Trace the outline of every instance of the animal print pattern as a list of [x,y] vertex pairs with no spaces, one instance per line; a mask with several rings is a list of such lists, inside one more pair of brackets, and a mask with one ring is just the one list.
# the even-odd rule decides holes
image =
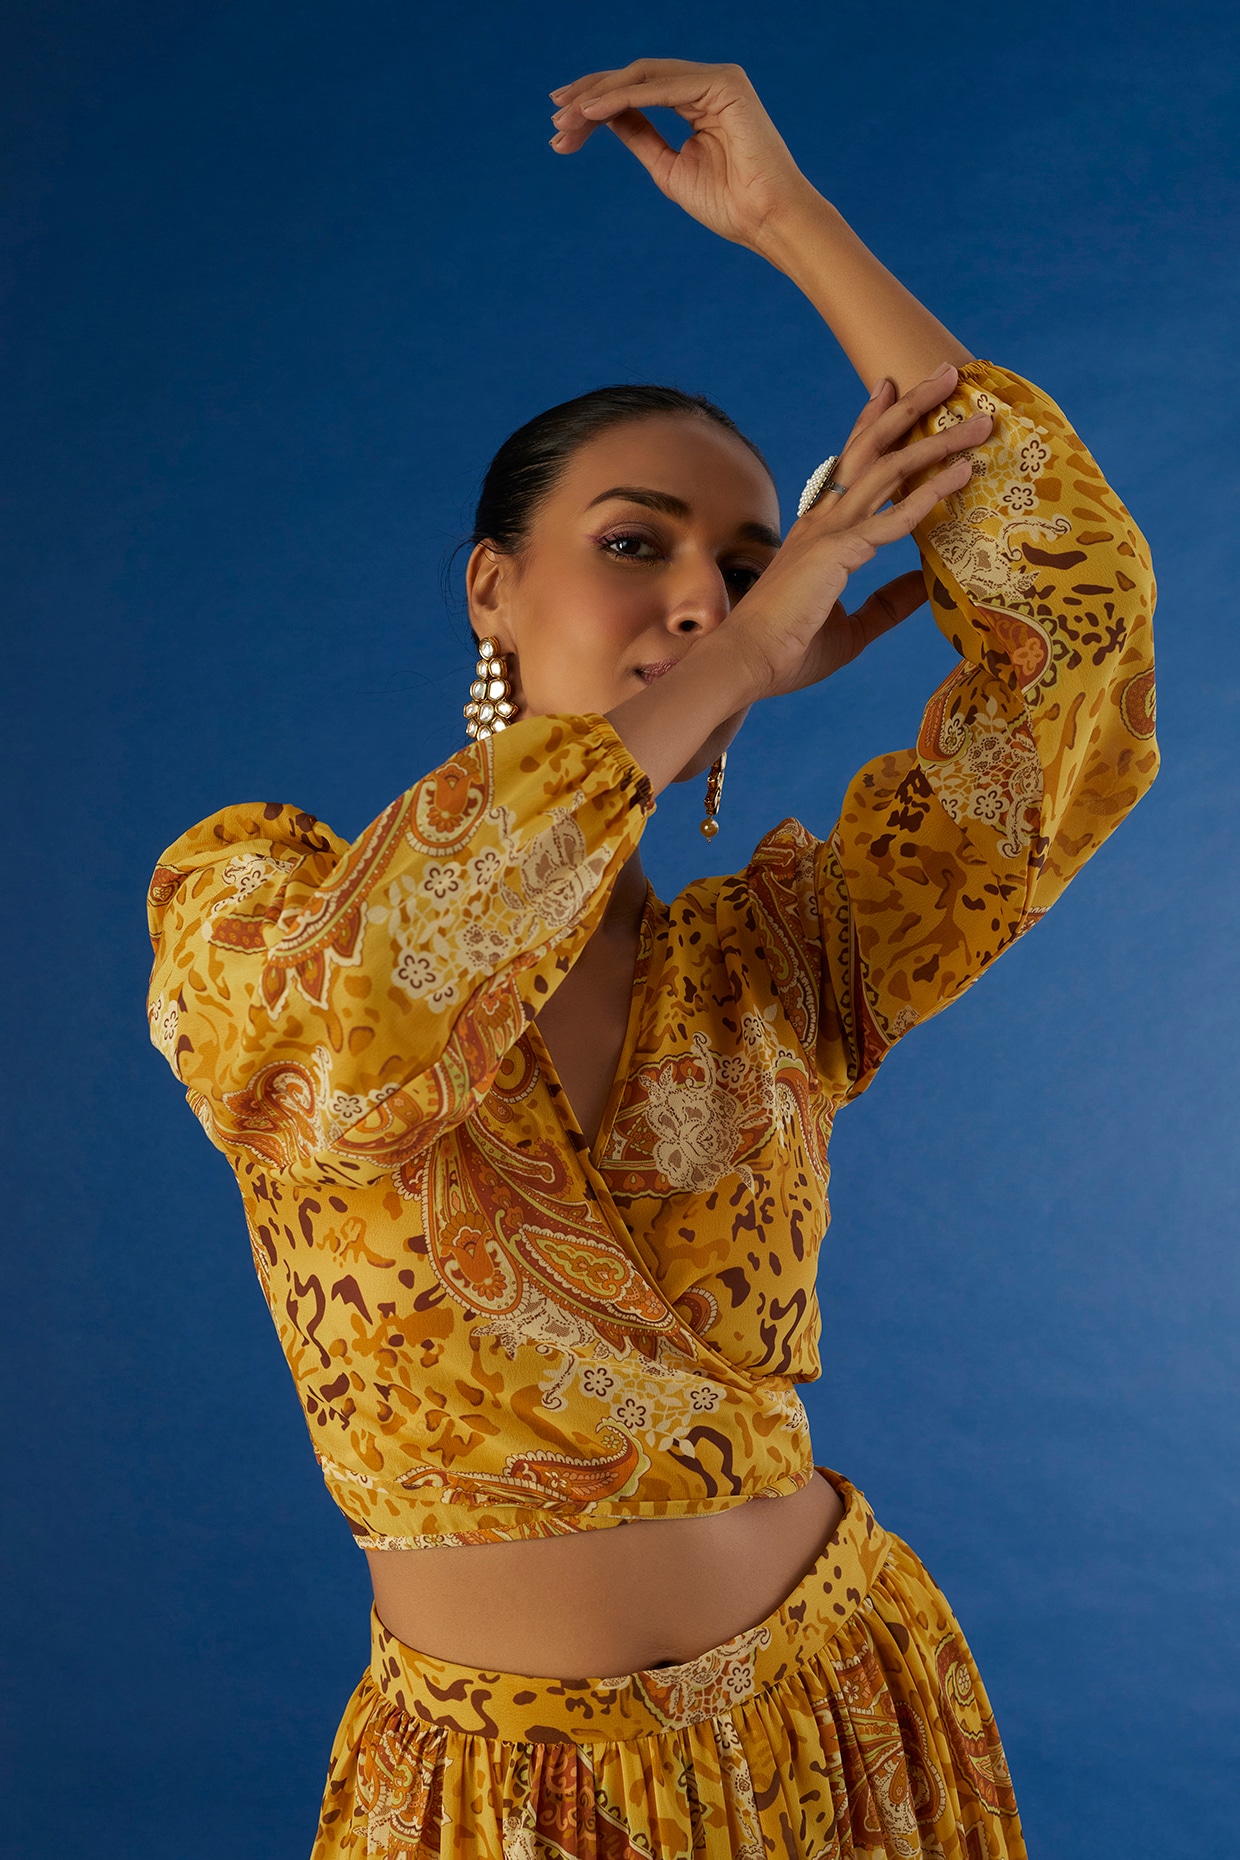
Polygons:
[[843,1522],[808,1575],[767,1621],[687,1663],[608,1679],[552,1680],[487,1672],[428,1658],[400,1644],[372,1617],[372,1662],[347,1709],[333,1749],[314,1860],[657,1860],[767,1860],[770,1855],[827,1860],[1022,1860],[1025,1852],[1011,1783],[994,1719],[963,1636],[944,1598],[908,1547],[879,1526],[860,1492],[830,1473],[846,1504]]
[[835,1111],[866,1088],[894,1043],[968,987],[1049,905],[1154,778],[1151,616],[1155,588],[1144,541],[1055,403],[1018,377],[979,361],[922,431],[984,407],[996,420],[970,485],[938,506],[918,532],[933,613],[961,660],[929,701],[915,748],[877,757],[850,783],[835,829],[821,840],[790,819],[767,834],[742,872],[693,882],[671,904],[647,897],[626,1043],[598,1142],[582,1137],[539,1032],[537,1015],[589,938],[652,807],[649,785],[604,717],[536,717],[459,751],[391,804],[352,846],[292,806],[233,806],[192,829],[166,853],[153,879],[151,1028],[204,1127],[237,1172],[259,1273],[329,1489],[364,1547],[470,1544],[614,1526],[631,1517],[696,1516],[801,1487],[813,1473],[810,1434],[797,1386],[819,1375],[818,1251],[829,1219],[827,1148]]

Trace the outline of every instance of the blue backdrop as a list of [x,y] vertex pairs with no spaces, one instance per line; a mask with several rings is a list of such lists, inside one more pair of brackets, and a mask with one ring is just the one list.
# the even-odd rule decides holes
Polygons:
[[[851,424],[860,391],[827,332],[785,279],[680,215],[606,133],[570,161],[549,154],[549,87],[647,52],[743,62],[807,173],[968,346],[1042,382],[1069,411],[1155,548],[1165,772],[1059,908],[949,1013],[919,1032],[837,1130],[835,1220],[822,1260],[826,1376],[809,1396],[818,1455],[848,1472],[924,1557],[957,1606],[997,1705],[1034,1855],[1066,1860],[1192,1860],[1233,1849],[1237,1750],[1235,1337],[1236,761],[1235,537],[1237,12],[1233,5],[833,6],[722,0],[630,0],[618,11],[553,0],[515,5],[386,0],[12,0],[4,10],[7,389],[4,694],[9,704],[8,1004],[5,1402],[10,1780],[0,1845],[11,1856],[298,1860],[308,1851],[331,1733],[366,1656],[366,1569],[326,1496],[252,1270],[236,1190],[146,1039],[144,889],[154,858],[187,825],[231,800],[291,799],[349,835],[457,744],[470,651],[437,579],[497,441],[540,407],[608,379],[665,379],[714,394],[769,453],[786,502]],[[733,754],[720,837],[704,856],[696,786],[665,799],[647,835],[651,873],[666,896],[706,858],[730,870],[785,812],[825,831],[853,768],[910,737],[950,654],[923,612],[829,686],[760,709]]]

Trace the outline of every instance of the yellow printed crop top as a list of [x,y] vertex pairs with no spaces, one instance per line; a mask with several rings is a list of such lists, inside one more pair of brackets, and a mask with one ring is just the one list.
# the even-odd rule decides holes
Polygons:
[[233,806],[194,828],[166,852],[151,883],[151,1028],[209,1136],[237,1172],[258,1270],[329,1488],[364,1548],[495,1541],[612,1526],[632,1517],[694,1516],[802,1486],[813,1470],[808,1425],[796,1385],[818,1376],[817,1254],[827,1223],[828,1140],[835,1109],[865,1088],[893,1043],[960,993],[1047,908],[1153,779],[1152,575],[1145,543],[1057,406],[1018,376],[978,361],[922,432],[985,409],[996,421],[970,485],[934,511],[918,533],[933,612],[961,660],[928,702],[916,748],[879,757],[858,773],[826,840],[788,819],[764,837],[743,872],[694,882],[670,905],[647,897],[626,1045],[594,1149],[578,1130],[534,1019],[597,925],[616,874],[638,843],[651,805],[645,778],[603,717],[541,716],[463,749],[393,802],[351,847],[291,806]]

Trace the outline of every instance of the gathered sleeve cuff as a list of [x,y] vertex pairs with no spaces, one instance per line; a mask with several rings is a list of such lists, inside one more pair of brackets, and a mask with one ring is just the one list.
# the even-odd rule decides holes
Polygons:
[[148,904],[155,959],[148,1005],[152,1037],[171,1062],[211,1140],[236,1160],[251,1157],[302,1182],[370,1182],[418,1156],[442,1130],[464,1118],[488,1090],[505,1054],[569,969],[600,919],[617,874],[637,845],[653,802],[649,783],[604,717],[536,717],[463,749],[394,801],[350,846],[291,806],[230,807],[190,830],[165,853],[152,880]]
[[972,452],[975,474],[963,490],[938,504],[916,532],[933,617],[961,659],[926,705],[916,747],[871,761],[853,778],[833,833],[820,843],[787,821],[758,847],[750,879],[784,919],[806,962],[801,980],[819,1002],[815,1038],[819,1070],[837,1100],[863,1091],[894,1041],[948,1004],[1040,917],[1146,790],[1156,774],[1152,626],[1155,586],[1146,542],[1060,409],[1039,388],[982,360],[965,367],[950,401],[915,428],[911,440],[985,411],[995,420],[990,438]]

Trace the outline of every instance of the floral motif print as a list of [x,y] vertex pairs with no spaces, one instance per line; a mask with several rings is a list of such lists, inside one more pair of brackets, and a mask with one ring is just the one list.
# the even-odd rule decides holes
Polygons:
[[374,1619],[372,1664],[347,1709],[333,1750],[314,1860],[471,1860],[482,1855],[527,1860],[766,1860],[772,1854],[827,1860],[1021,1860],[1025,1852],[1001,1744],[980,1680],[949,1607],[909,1548],[880,1528],[859,1492],[830,1474],[845,1500],[845,1518],[812,1570],[766,1621],[692,1661],[612,1678],[565,1681],[501,1675],[434,1660],[401,1646]]
[[813,1473],[809,1433],[797,1386],[819,1374],[818,1251],[829,1219],[827,1147],[836,1111],[866,1088],[894,1043],[969,986],[1047,907],[1153,780],[1152,577],[1143,540],[1054,402],[1007,371],[974,362],[936,423],[986,409],[996,420],[971,484],[936,508],[918,535],[933,613],[961,660],[928,703],[916,747],[872,760],[849,785],[835,829],[821,840],[787,820],[767,834],[742,872],[692,883],[670,904],[647,898],[628,1034],[604,1127],[593,1147],[582,1136],[539,1033],[537,1016],[594,929],[651,807],[649,785],[603,717],[535,718],[460,751],[398,798],[350,847],[302,811],[274,805],[230,808],[193,829],[164,856],[152,882],[151,1033],[240,1182],[255,1260],[329,1489],[367,1548],[482,1542],[614,1526],[632,1517],[693,1516],[801,1487]]

